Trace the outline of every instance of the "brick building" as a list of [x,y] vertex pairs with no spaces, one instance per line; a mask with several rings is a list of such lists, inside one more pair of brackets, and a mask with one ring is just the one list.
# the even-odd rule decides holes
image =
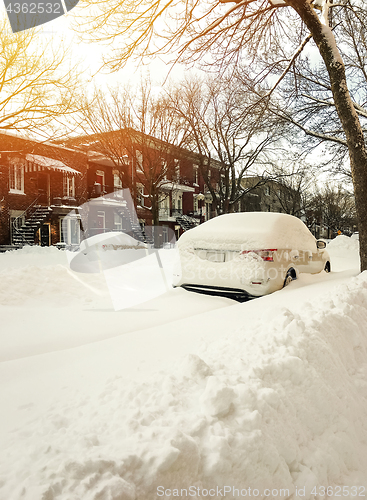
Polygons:
[[[108,231],[126,231],[136,237],[145,237],[154,222],[163,228],[170,228],[177,237],[184,231],[213,216],[210,197],[205,191],[205,185],[199,170],[201,156],[142,134],[134,134],[134,141],[119,141],[121,152],[119,159],[102,151],[94,137],[72,139],[63,144],[38,141],[13,134],[1,132],[0,139],[0,247],[5,248],[29,244],[78,246],[81,238]],[[153,171],[156,176],[155,199],[149,189],[152,180],[147,174]],[[153,209],[154,199],[156,203],[156,216]]]
[[67,216],[71,209],[86,201],[85,181],[87,169],[87,165],[85,155],[78,152],[50,144],[19,137],[8,133],[0,133],[0,245],[12,245],[19,246],[36,242],[45,246],[57,244],[65,240],[65,243],[72,243],[73,233],[77,224],[73,221],[68,222],[70,230],[68,234],[64,234],[61,222]]
[[[206,191],[204,180],[200,174],[200,163],[206,160],[201,156],[188,150],[130,129],[125,129],[106,134],[75,137],[63,142],[64,146],[85,152],[88,156],[89,170],[89,184],[94,183],[96,189],[88,192],[91,198],[101,193],[106,194],[124,189],[129,189],[134,201],[137,217],[134,225],[138,224],[148,234],[148,228],[154,225],[169,228],[178,236],[184,231],[215,215],[211,212],[211,196]],[[212,182],[217,182],[219,162],[212,160],[213,171]],[[100,224],[103,228],[103,218],[106,224],[106,215],[100,209]],[[115,214],[116,224],[122,224]]]

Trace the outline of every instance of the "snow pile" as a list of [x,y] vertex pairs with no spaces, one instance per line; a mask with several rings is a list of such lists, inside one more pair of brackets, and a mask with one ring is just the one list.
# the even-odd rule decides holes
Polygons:
[[101,304],[102,298],[108,299],[108,291],[102,275],[82,275],[74,273],[69,269],[66,253],[54,247],[27,246],[20,250],[4,252],[0,259],[0,306],[62,307],[74,305],[96,305]]
[[194,245],[196,248],[237,249],[239,244],[242,250],[276,249],[300,249],[315,252],[316,248],[315,239],[301,220],[288,214],[260,212],[246,212],[242,213],[226,214],[212,219],[192,229],[181,236],[178,242],[178,247]]
[[[157,489],[222,488],[227,484],[240,489],[289,489],[289,498],[295,498],[296,488],[306,487],[305,500],[314,498],[311,493],[314,486],[365,484],[367,465],[367,272],[328,292],[322,300],[318,297],[304,303],[303,311],[297,314],[288,307],[279,308],[271,299],[290,296],[289,290],[249,303],[236,305],[228,316],[246,318],[241,328],[232,332],[230,322],[222,336],[181,359],[170,369],[153,374],[144,381],[130,380],[118,373],[87,393],[68,387],[67,403],[56,400],[43,412],[12,433],[2,451],[0,498],[56,500],[76,499],[91,500],[152,500],[157,498]],[[249,311],[258,305],[262,313],[249,320]],[[205,325],[205,329],[216,329],[214,320]],[[108,363],[108,357],[104,358],[101,350],[101,363]],[[235,494],[228,498],[241,498]],[[198,322],[198,330],[204,326]]]
[[327,249],[340,250],[348,252],[358,252],[359,250],[359,240],[354,238],[349,237],[344,235],[340,235],[335,238],[336,239],[331,240],[327,246]]
[[55,266],[46,266],[42,267],[34,266],[28,266],[15,270],[13,269],[0,271],[0,279],[1,283],[0,292],[0,305],[8,305],[13,306],[21,304],[38,307],[51,306],[64,307],[70,305],[86,305],[94,303],[97,305],[101,300],[101,295],[109,295],[105,285],[101,288],[101,280],[88,276],[86,279],[83,275],[83,281],[76,275],[69,270],[67,266],[59,264]]
[[331,260],[331,265],[332,271],[339,271],[343,270],[348,267],[355,267],[356,269],[360,269],[359,256],[359,240],[354,239],[343,235],[339,235],[334,239],[329,242],[327,246],[327,250],[330,256]]
[[7,251],[4,253],[0,253],[0,269],[14,268],[18,268],[30,265],[40,266],[61,264],[65,265],[67,261],[65,252],[54,247],[43,247],[35,245],[36,246],[26,246],[18,250]]

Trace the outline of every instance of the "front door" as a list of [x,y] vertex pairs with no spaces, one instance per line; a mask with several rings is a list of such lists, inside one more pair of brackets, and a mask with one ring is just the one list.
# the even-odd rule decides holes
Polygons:
[[46,223],[47,224],[43,224],[40,229],[40,240],[41,246],[50,246],[50,224]]
[[99,234],[104,233],[105,231],[105,212],[103,211],[98,211],[97,214],[97,229],[96,233]]
[[40,196],[38,201],[41,205],[45,205],[49,206],[50,204],[50,174],[42,172],[38,172],[38,191]]

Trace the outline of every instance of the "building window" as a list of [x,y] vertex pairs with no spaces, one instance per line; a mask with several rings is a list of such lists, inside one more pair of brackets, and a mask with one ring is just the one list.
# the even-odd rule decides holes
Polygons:
[[136,151],[136,170],[140,172],[143,172],[143,154],[141,151],[137,150]]
[[193,208],[194,212],[198,212],[199,210],[198,205],[198,201],[197,196],[194,196],[193,199]]
[[170,198],[166,195],[162,194],[160,197],[159,202],[159,217],[166,217],[170,216],[169,199]]
[[9,162],[9,192],[14,193],[19,193],[24,194],[24,166],[22,162],[19,158],[12,158]]
[[99,231],[97,232],[101,233],[104,233],[105,231],[105,212],[103,211],[98,211],[97,214],[97,227]]
[[64,173],[63,180],[63,196],[69,198],[75,198],[75,180],[74,176],[69,176],[65,174]]
[[211,203],[207,203],[206,201],[205,206],[205,220],[209,220],[211,217]]
[[182,213],[182,192],[180,191],[174,191],[172,194],[172,209],[176,211],[176,214],[174,215],[177,215],[177,213]]
[[174,162],[174,167],[175,179],[177,182],[180,178],[180,161],[177,159],[175,159]]
[[105,172],[101,170],[97,170],[96,173],[95,181],[95,185],[99,186],[101,187],[97,189],[97,193],[100,188],[100,194],[103,194],[105,185]]
[[122,216],[117,213],[114,213],[114,230],[117,231],[122,231]]
[[193,180],[194,184],[198,185],[199,183],[199,178],[198,167],[199,166],[195,165],[193,167]]
[[118,171],[113,171],[113,175],[114,189],[115,197],[119,197],[118,196],[122,197],[122,181],[120,175]]
[[270,188],[269,186],[265,186],[265,190],[263,191],[265,191],[265,195],[269,196],[270,194]]
[[80,245],[80,219],[77,217],[65,217],[60,220],[60,241],[68,245]]
[[142,207],[144,207],[144,200],[145,202],[144,193],[144,186],[142,185],[138,185],[137,188],[137,204]]
[[162,158],[161,161],[161,168],[162,176],[164,180],[167,180],[167,173],[168,169],[167,166],[167,162],[166,160]]
[[163,243],[168,243],[169,239],[168,237],[169,233],[168,229],[169,229],[168,227],[164,226],[162,228]]
[[114,191],[121,190],[122,188],[122,181],[120,175],[118,171],[114,171],[113,175],[114,177]]

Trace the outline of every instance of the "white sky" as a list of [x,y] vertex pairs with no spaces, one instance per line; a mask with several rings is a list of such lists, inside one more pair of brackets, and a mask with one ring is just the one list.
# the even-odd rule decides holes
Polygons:
[[[140,81],[142,75],[149,74],[153,83],[159,84],[163,83],[169,72],[170,66],[163,61],[157,58],[149,64],[139,65],[136,61],[132,61],[125,67],[121,70],[115,73],[110,73],[108,69],[101,70],[102,62],[102,56],[108,52],[111,46],[100,43],[81,43],[76,33],[72,28],[72,24],[78,16],[81,11],[77,5],[71,12],[42,26],[42,33],[39,35],[46,38],[51,37],[56,46],[62,42],[68,46],[72,45],[72,56],[73,60],[80,60],[81,64],[84,69],[83,74],[87,80],[93,76],[93,81],[89,88],[91,88],[95,85],[101,86],[105,85],[114,86],[117,84],[131,81],[136,82]],[[178,79],[183,76],[184,70],[181,66],[177,65],[169,77]]]
[[[62,43],[72,48],[71,55],[66,63],[79,61],[82,72],[82,77],[89,81],[88,88],[92,91],[94,85],[101,87],[104,85],[113,86],[124,83],[131,82],[139,82],[142,76],[149,74],[153,84],[161,85],[165,80],[169,72],[170,66],[162,60],[157,58],[149,64],[139,65],[136,61],[132,61],[128,65],[118,72],[111,73],[106,69],[101,70],[102,62],[102,56],[110,50],[110,46],[99,43],[81,43],[76,33],[72,28],[72,24],[78,17],[82,11],[77,5],[71,12],[41,26],[39,35],[41,43],[51,41],[58,47]],[[171,79],[181,79],[184,74],[184,68],[177,64],[170,75]],[[0,8],[0,18],[6,15],[4,4],[1,1]],[[51,44],[48,46],[51,51]]]

